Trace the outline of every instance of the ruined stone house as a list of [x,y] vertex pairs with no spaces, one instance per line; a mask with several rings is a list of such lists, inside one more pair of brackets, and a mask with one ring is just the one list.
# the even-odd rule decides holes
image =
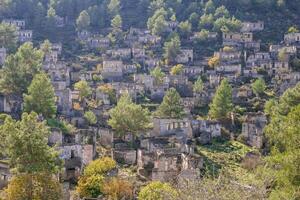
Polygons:
[[153,130],[151,134],[153,136],[161,136],[168,135],[176,133],[182,134],[187,137],[192,137],[192,129],[190,120],[186,118],[184,119],[164,119],[154,118],[153,121],[153,126],[154,126]]
[[193,49],[181,49],[179,54],[176,58],[175,60],[178,64],[179,63],[183,64],[192,63],[194,59],[193,53]]
[[214,56],[219,58],[220,62],[220,65],[225,64],[237,64],[241,63],[241,55],[242,55],[241,51],[233,49],[228,50],[220,49],[219,51],[215,52],[214,51]]
[[123,76],[123,69],[124,65],[122,61],[118,61],[110,60],[112,61],[106,60],[104,61],[103,62],[103,68],[101,72],[102,77],[105,79],[117,81],[115,80],[121,80]]
[[191,122],[192,124],[193,133],[194,137],[200,137],[202,133],[208,133],[210,134],[210,138],[219,137],[221,136],[221,125],[218,121],[206,120],[194,120]]
[[183,74],[189,78],[196,78],[203,74],[204,72],[204,66],[185,66],[183,70]]
[[223,33],[222,38],[223,36],[223,46],[239,46],[244,43],[252,42],[253,40],[253,34],[251,32],[237,33],[229,32],[231,33]]
[[264,22],[262,21],[258,21],[256,22],[242,22],[242,25],[241,32],[251,32],[260,31],[264,30]]
[[110,42],[109,38],[104,37],[100,36],[96,36],[92,37],[88,38],[88,39],[87,43],[89,47],[94,49],[101,48],[108,48],[110,46]]
[[19,30],[18,33],[18,41],[22,43],[28,42],[32,41],[33,31],[31,30]]
[[89,37],[90,39],[91,33],[90,32],[86,30],[82,30],[82,31],[77,32],[77,38],[81,41],[87,41],[88,39]]
[[264,114],[262,113],[248,113],[245,115],[245,119],[242,125],[242,134],[244,137],[247,144],[254,147],[261,148],[263,144],[263,130],[267,122],[267,120]]
[[[241,75],[242,71],[242,65],[240,64],[222,64],[216,67],[216,72],[219,73],[223,74],[225,77],[226,73],[229,74],[229,73],[235,75]],[[228,77],[227,75],[226,77]]]
[[299,45],[300,41],[300,33],[288,33],[284,35],[284,41],[285,43],[291,45],[289,44],[294,44]]
[[5,19],[1,22],[4,23],[15,26],[19,29],[24,29],[26,24],[25,21],[25,20],[10,19]]
[[105,52],[110,56],[112,57],[110,58],[121,59],[130,59],[132,54],[131,53],[131,49],[129,48],[120,48],[116,49],[108,50]]

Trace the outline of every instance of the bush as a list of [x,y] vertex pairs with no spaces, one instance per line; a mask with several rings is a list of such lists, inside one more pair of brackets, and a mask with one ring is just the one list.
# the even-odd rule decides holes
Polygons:
[[94,74],[92,78],[94,79],[92,80],[98,82],[103,80],[103,77],[100,75],[98,75]]
[[97,123],[97,118],[95,114],[91,111],[87,111],[86,113],[85,111],[84,118],[90,123],[88,124],[93,125]]
[[52,128],[59,128],[61,130],[63,134],[69,134],[74,132],[75,131],[75,127],[74,126],[70,124],[65,121],[61,121],[56,119],[47,119],[47,125]]
[[108,199],[116,199],[129,200],[133,198],[133,185],[127,181],[116,178],[112,178],[111,180],[105,182],[104,186],[103,187],[103,192]]
[[167,183],[163,183],[158,181],[155,181],[148,184],[148,185],[142,188],[138,196],[140,200],[150,200],[155,199],[159,200],[168,199],[175,199],[178,197],[178,193],[171,185]]
[[91,197],[95,198],[102,194],[103,194],[103,190],[105,179],[108,173],[116,167],[116,162],[112,159],[109,157],[103,157],[103,158],[92,161],[89,165],[87,165],[82,176],[80,178],[77,185],[76,190],[80,196],[81,197]]

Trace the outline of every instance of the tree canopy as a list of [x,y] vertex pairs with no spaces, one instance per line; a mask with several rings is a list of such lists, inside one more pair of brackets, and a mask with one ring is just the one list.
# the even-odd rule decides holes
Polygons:
[[82,101],[83,99],[88,97],[92,94],[92,90],[88,83],[85,81],[82,80],[74,84],[74,88],[79,91],[79,96]]
[[254,94],[258,96],[264,93],[266,88],[266,85],[264,80],[260,78],[261,79],[258,79],[254,82],[253,82],[251,86],[252,86],[252,91],[253,89]]
[[272,100],[272,103],[268,105],[269,107],[269,112],[270,122],[265,129],[265,132],[270,143],[271,153],[266,159],[267,163],[265,171],[269,170],[274,180],[273,189],[270,195],[270,198],[281,198],[296,199],[300,197],[299,190],[300,184],[299,180],[300,158],[299,138],[300,106],[299,90],[300,86],[298,83],[294,88],[289,89],[276,101]]
[[229,113],[231,112],[233,108],[232,99],[232,90],[230,85],[227,79],[223,79],[221,82],[221,83],[217,89],[212,102],[210,105],[209,116],[214,119],[222,119],[227,118]]
[[44,53],[40,50],[34,48],[32,43],[26,43],[19,47],[18,51],[14,54],[8,56],[5,63],[3,68],[1,69],[0,82],[0,88],[2,93],[9,94],[16,94],[20,95],[27,91],[27,89],[31,82],[34,76],[41,71],[41,69]]
[[93,125],[97,123],[97,118],[95,114],[91,111],[87,111],[87,113],[86,111],[84,115],[85,119],[89,122],[89,124]]
[[108,9],[111,15],[111,16],[115,16],[115,15],[119,14],[120,8],[120,1],[118,0],[110,0],[109,4],[108,5]]
[[89,28],[91,22],[90,21],[90,17],[87,11],[85,10],[81,12],[76,21],[77,28],[79,31],[86,30]]
[[16,48],[17,44],[17,31],[15,26],[4,23],[0,23],[0,47],[4,47],[10,50],[14,50]]
[[116,167],[116,162],[110,158],[108,157],[102,157],[104,158],[97,159],[88,164],[84,170],[83,174],[80,178],[77,185],[76,190],[79,193],[80,197],[86,197],[95,198],[102,194],[103,194],[103,190],[105,178],[107,173],[112,170]]
[[193,91],[196,93],[201,93],[204,89],[204,84],[201,78],[202,77],[198,77],[198,78],[195,82],[193,86]]
[[178,193],[171,185],[167,183],[163,183],[158,181],[155,181],[148,184],[148,185],[142,188],[138,195],[139,199],[144,200],[151,200],[155,199],[160,200],[171,199],[175,199],[178,197]]
[[61,161],[58,156],[58,152],[53,148],[48,146],[48,137],[51,133],[45,123],[38,120],[38,115],[32,112],[31,114],[23,113],[22,118],[19,122],[9,117],[6,118],[3,125],[0,128],[0,135],[4,136],[5,140],[5,146],[4,150],[10,159],[10,165],[16,172],[21,173],[33,174],[34,173],[57,173],[60,168]]
[[5,190],[6,200],[14,200],[35,199],[59,200],[63,198],[62,197],[63,192],[60,184],[51,174],[45,173],[41,173],[43,174],[37,173],[39,174],[24,174],[18,175],[13,177],[8,186]]
[[176,90],[175,88],[172,88],[168,90],[163,99],[163,101],[158,108],[155,114],[158,117],[163,118],[167,118],[180,119],[184,117],[184,110],[182,102],[182,100],[179,94]]
[[165,17],[166,19],[167,13],[167,11],[162,7],[158,9],[157,9],[152,16],[151,18],[150,16],[147,22],[147,26],[148,28],[153,34],[160,35],[164,33],[167,27],[167,23]]
[[163,80],[165,76],[165,74],[166,73],[162,72],[161,68],[157,66],[157,67],[154,68],[150,73],[154,78],[155,80],[154,81],[156,85],[159,85],[163,83]]
[[165,59],[169,62],[174,62],[177,56],[180,52],[181,44],[180,38],[176,35],[169,40],[171,41],[166,41],[163,48],[164,50],[164,54],[163,54]]
[[39,114],[42,114],[45,118],[49,118],[53,117],[56,113],[57,108],[56,106],[54,89],[49,78],[48,77],[45,73],[35,75],[28,89],[28,94],[24,94],[24,110],[25,112],[29,112],[33,111]]
[[182,74],[182,73],[184,69],[183,70],[183,65],[182,64],[178,64],[174,66],[173,66],[170,72],[172,75],[178,75]]
[[115,130],[117,134],[122,136],[123,135],[128,134],[130,133],[134,135],[138,135],[140,132],[145,130],[149,128],[150,122],[150,114],[148,110],[141,107],[143,106],[139,105],[138,105],[132,102],[131,98],[128,94],[124,94],[119,100],[116,106],[109,111],[110,117],[108,124]]

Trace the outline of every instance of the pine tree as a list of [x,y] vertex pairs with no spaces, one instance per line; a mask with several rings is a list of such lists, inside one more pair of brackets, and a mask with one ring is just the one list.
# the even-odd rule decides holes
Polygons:
[[202,80],[201,77],[198,77],[198,78],[194,84],[193,87],[193,91],[196,93],[201,93],[204,89],[204,85]]
[[86,30],[89,28],[90,24],[90,17],[87,11],[85,10],[83,10],[80,14],[76,21],[77,28],[79,31]]
[[163,55],[165,59],[169,62],[174,62],[177,56],[180,53],[181,43],[180,39],[177,35],[172,38],[171,39],[171,40],[164,43],[164,48],[163,46],[164,51],[164,55]]
[[259,79],[258,79],[253,83],[252,83],[251,87],[252,85],[252,89],[255,95],[258,96],[264,93],[266,88],[266,86],[265,81],[261,78]]
[[174,66],[173,66],[170,72],[172,76],[173,75],[178,75],[182,74],[184,69],[183,70],[183,65],[182,64],[178,64]]
[[147,22],[147,26],[150,31],[151,29],[152,34],[161,34],[163,32],[167,25],[166,26],[166,21],[165,19],[167,15],[167,11],[162,7],[161,8],[156,10],[152,17],[149,18]]
[[80,81],[76,83],[75,82],[74,88],[79,91],[79,96],[82,101],[83,99],[88,97],[92,94],[92,90],[88,83],[85,81]]
[[136,104],[132,102],[131,98],[128,94],[124,94],[119,100],[116,107],[115,107],[109,111],[110,117],[111,117],[108,123],[116,132],[118,135],[122,136],[126,134],[130,133],[134,135],[138,135],[140,132],[145,130],[149,127],[150,121],[150,114],[148,110],[147,109],[143,109],[140,105],[136,105]]
[[158,67],[155,67],[150,73],[152,77],[153,75],[154,79],[154,84],[157,85],[161,85],[163,82],[164,76],[165,78],[165,74],[166,73],[162,72],[161,68],[157,66]]
[[215,94],[212,102],[210,105],[209,116],[214,119],[222,119],[227,118],[229,113],[231,112],[233,108],[232,99],[232,90],[230,85],[227,79],[223,79]]
[[39,114],[43,114],[41,115],[46,118],[50,118],[54,116],[56,114],[56,110],[55,97],[54,89],[49,78],[48,77],[45,73],[40,73],[42,74],[37,74],[32,81],[32,82],[28,89],[28,94],[24,94],[24,110],[25,112],[29,112],[33,111]]
[[53,174],[58,172],[60,168],[61,163],[58,156],[59,154],[53,147],[49,147],[47,143],[48,141],[47,139],[50,134],[49,128],[45,125],[45,122],[39,122],[37,114],[33,112],[29,114],[24,112],[20,121],[13,120],[11,117],[7,117],[4,123],[0,128],[0,135],[4,135],[5,140],[4,141],[5,146],[4,150],[10,159],[10,165],[13,170],[17,173],[21,174],[23,173],[27,174],[44,173]]
[[192,28],[192,24],[188,21],[183,21],[185,22],[181,22],[179,25],[180,31],[180,35],[185,38],[189,38],[187,37],[191,34]]
[[120,15],[116,15],[111,21],[111,25],[113,29],[113,33],[116,33],[122,31],[122,19]]
[[16,27],[5,23],[0,23],[0,47],[4,47],[10,50],[14,50],[16,48],[17,44],[17,32]]
[[118,0],[110,0],[110,3],[108,5],[108,9],[112,17],[113,16],[118,15],[120,10],[120,1]]
[[20,95],[24,93],[27,89],[31,82],[34,76],[41,71],[41,68],[44,55],[42,51],[34,48],[32,43],[25,43],[19,47],[18,51],[14,54],[7,57],[6,62],[1,70],[0,77],[0,89],[2,93],[9,94],[15,94]]
[[172,88],[168,90],[163,100],[163,101],[156,112],[156,116],[162,118],[167,118],[180,119],[184,117],[184,109],[183,107],[181,98],[179,94],[176,90],[175,88]]
[[277,187],[272,190],[270,194],[270,198],[273,199],[279,198],[296,199],[300,198],[299,190],[300,186],[299,178],[300,160],[300,148],[299,143],[300,137],[299,133],[300,127],[300,97],[299,92],[300,88],[300,84],[297,84],[294,88],[288,89],[279,99],[279,101],[273,100],[269,103],[267,108],[270,119],[269,124],[265,127],[265,131],[270,147],[270,153],[266,160],[267,161],[265,170],[271,174],[273,179],[272,181]]

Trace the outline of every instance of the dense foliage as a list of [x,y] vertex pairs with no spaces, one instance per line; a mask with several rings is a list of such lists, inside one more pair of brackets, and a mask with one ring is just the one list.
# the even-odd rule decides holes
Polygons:
[[116,167],[116,162],[110,158],[108,157],[103,157],[103,158],[92,161],[85,169],[83,174],[80,178],[76,189],[80,196],[83,197],[98,197],[99,195],[103,193],[103,188],[106,175],[112,170]]
[[31,175],[27,174],[22,174],[12,178],[12,179],[9,184],[7,189],[5,191],[5,196],[6,200],[13,200],[36,199],[58,200],[62,199],[62,189],[60,184],[57,180],[47,173],[44,173],[40,174],[35,174]]
[[47,137],[49,136],[50,132],[48,128],[45,123],[38,120],[38,115],[34,113],[29,114],[23,113],[21,121],[17,121],[11,118],[12,117],[7,117],[4,122],[0,129],[0,134],[4,136],[5,140],[4,139],[5,148],[1,151],[5,151],[9,157],[11,166],[19,173],[35,173],[42,172],[53,173],[58,172],[59,168],[59,162],[58,153],[55,149],[48,146],[47,143]]
[[[39,114],[43,114],[41,115],[46,118],[50,118],[54,116],[56,113],[56,105],[55,98],[54,89],[49,78],[48,77],[45,73],[35,75],[28,89],[28,94],[24,94],[24,110],[25,112],[29,112],[33,111]],[[43,92],[40,91],[42,90]]]
[[214,119],[222,119],[230,117],[227,115],[232,111],[233,107],[232,100],[232,90],[230,85],[227,79],[223,79],[215,94],[212,102],[210,105],[210,107],[209,116]]
[[149,183],[147,186],[146,186],[142,188],[138,196],[140,200],[151,200],[155,199],[160,200],[168,200],[175,199],[178,197],[178,193],[177,192],[171,185],[167,183],[163,183],[158,181],[154,182]]
[[42,51],[34,48],[32,43],[26,43],[19,47],[17,52],[15,54],[9,55],[5,62],[4,66],[1,70],[0,81],[0,89],[2,93],[9,94],[14,94],[21,95],[26,92],[34,76],[41,71],[41,68],[43,59],[43,55],[44,55]]
[[156,112],[156,116],[160,118],[164,118],[179,119],[183,118],[185,113],[184,114],[184,110],[182,100],[179,94],[176,90],[175,88],[170,88],[166,93],[163,99],[163,101],[158,108]]
[[274,176],[273,190],[270,197],[275,199],[279,197],[281,198],[296,199],[300,198],[299,190],[300,186],[299,177],[300,161],[299,157],[300,153],[299,144],[299,126],[300,118],[299,120],[300,112],[300,98],[299,93],[300,86],[299,84],[293,88],[289,89],[282,95],[278,101],[272,101],[267,104],[267,112],[269,115],[271,120],[265,131],[270,142],[271,146],[271,155],[267,158],[268,168]]
[[141,131],[145,130],[149,128],[150,120],[150,114],[148,110],[141,107],[143,106],[139,105],[138,105],[132,102],[131,98],[128,94],[124,94],[119,100],[116,107],[115,107],[109,111],[110,117],[108,124],[115,130],[118,135],[123,136],[127,134],[139,135]]
[[[256,21],[260,20],[265,22],[265,31],[258,35],[267,43],[281,41],[283,33],[287,32],[290,26],[289,32],[296,31],[299,24],[297,17],[300,2],[297,0],[239,0],[230,1],[226,0],[198,1],[188,0],[184,1],[180,0],[173,1],[167,0],[151,1],[153,0],[129,0],[125,1],[113,0],[101,0],[97,1],[89,0],[83,2],[78,0],[71,1],[67,0],[2,0],[4,9],[0,8],[0,18],[11,18],[26,19],[26,28],[34,30],[34,39],[41,41],[48,39],[52,41],[62,41],[68,48],[75,38],[76,31],[85,29],[100,32],[106,35],[112,26],[114,30],[110,35],[112,42],[122,39],[122,34],[114,27],[121,27],[126,30],[133,27],[149,28],[154,34],[167,37],[168,22],[176,20],[179,24],[179,28],[178,32],[183,43],[190,35],[191,31],[199,31],[199,41],[195,43],[195,50],[204,53],[211,50],[212,47],[205,46],[208,33],[214,31],[220,33],[223,31],[237,31],[241,26],[241,21]],[[57,20],[61,18],[65,22],[66,26],[62,27],[57,27]],[[206,47],[204,49],[199,47],[198,42]],[[9,42],[13,47],[15,42]]]
[[[130,34],[134,27],[148,29],[151,33],[150,39],[159,40],[160,44],[143,43],[144,56],[142,61],[134,61],[133,65],[138,66],[138,73],[145,75],[144,84],[159,92],[165,93],[160,105],[153,105],[153,116],[163,119],[202,118],[197,115],[189,116],[185,112],[188,105],[184,106],[192,95],[200,102],[210,100],[210,95],[214,93],[213,78],[209,73],[189,78],[187,85],[174,83],[168,91],[165,86],[173,84],[171,79],[188,72],[187,66],[178,63],[186,47],[193,50],[194,62],[192,67],[206,65],[203,69],[212,71],[224,63],[219,56],[211,54],[221,46],[222,32],[239,32],[244,21],[263,21],[265,25],[264,31],[254,33],[254,39],[261,41],[261,50],[266,51],[270,44],[279,44],[284,33],[299,33],[300,0],[0,0],[0,22],[4,19],[25,19],[26,29],[33,30],[33,42],[18,43],[18,27],[4,23],[0,23],[0,48],[4,47],[7,51],[7,56],[0,71],[0,91],[3,98],[3,111],[15,106],[6,104],[10,98],[15,98],[23,109],[23,114],[11,112],[12,116],[0,114],[0,156],[8,159],[13,175],[4,193],[9,200],[36,199],[60,199],[62,195],[61,186],[56,176],[61,170],[61,161],[57,149],[48,145],[49,128],[57,127],[67,136],[76,131],[71,123],[78,124],[81,117],[91,129],[96,130],[98,125],[112,129],[115,135],[125,139],[128,133],[133,135],[133,139],[146,132],[151,125],[151,112],[138,103],[153,103],[156,96],[149,95],[150,91],[135,94],[134,102],[129,94],[119,95],[124,92],[116,88],[100,75],[104,67],[100,63],[110,55],[101,56],[104,49],[98,48],[89,51],[88,46],[78,36],[82,33],[92,34],[96,42],[108,42],[111,48],[127,48],[131,37],[135,39],[135,34]],[[197,182],[186,188],[174,187],[170,184],[155,181],[141,188],[138,197],[143,200],[192,199],[300,199],[300,116],[300,84],[286,91],[281,97],[267,101],[264,111],[269,120],[265,129],[266,141],[263,145],[264,156],[247,169],[241,169],[241,163],[246,155],[236,155],[232,149],[244,149],[239,146],[216,148],[208,152],[205,145],[197,148],[202,156],[207,176],[211,166],[218,168],[212,177],[203,176],[201,183]],[[244,94],[248,100],[235,105],[240,99],[231,97],[238,96],[227,79],[223,79],[217,88],[211,103],[193,110],[201,115],[208,112],[208,118],[225,122],[231,117],[234,134],[242,129],[243,112],[261,111],[263,102],[278,91],[270,91],[275,83],[277,77],[270,81],[266,69],[258,69],[258,75],[264,76],[254,81],[243,79],[240,84],[249,85],[256,97],[252,99],[254,95]],[[80,197],[88,197],[95,198],[102,195],[109,199],[133,199],[136,187],[130,182],[118,177],[110,178],[118,164],[112,159],[105,156],[88,164],[79,179],[76,190]],[[42,69],[43,64],[51,52],[51,42],[63,44],[63,53],[59,56],[59,62],[66,64],[67,73],[72,72],[69,77],[63,76],[67,86],[55,84],[56,87],[64,87],[68,90],[54,90],[50,79]],[[278,61],[288,63],[294,71],[300,71],[300,60],[298,55],[291,56],[288,47],[278,49]],[[90,80],[80,72],[89,73],[97,63],[97,69]],[[221,168],[235,173],[234,177],[218,174]],[[156,59],[152,67],[146,67],[144,57]],[[57,109],[56,100],[64,101],[69,107],[65,111],[62,105]],[[246,64],[244,59],[247,55],[242,48],[241,57],[242,70]],[[131,83],[136,77],[130,73],[123,77]],[[236,137],[223,126],[221,134]],[[124,58],[124,69],[120,70],[125,74],[130,62]],[[55,94],[71,92],[69,97],[60,96],[56,99]],[[110,109],[108,113],[98,108],[103,104]],[[224,46],[223,52],[230,52],[235,49]],[[247,176],[257,177],[237,177],[247,170]],[[102,101],[100,97],[108,97],[109,103]],[[66,119],[60,112],[68,112]],[[209,148],[215,148],[213,141]],[[114,59],[120,59],[121,55],[117,55]],[[226,165],[230,162],[234,167]],[[130,57],[135,57],[132,51]],[[89,39],[88,44],[94,42]],[[139,88],[135,87],[133,92]]]

